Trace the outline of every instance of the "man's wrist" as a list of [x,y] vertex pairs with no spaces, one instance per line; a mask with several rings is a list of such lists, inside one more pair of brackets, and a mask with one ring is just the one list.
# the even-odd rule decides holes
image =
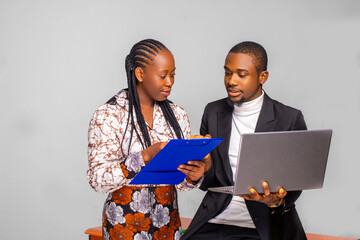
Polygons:
[[285,199],[283,198],[281,198],[279,202],[275,204],[269,204],[268,207],[271,208],[276,208],[280,206],[285,204]]

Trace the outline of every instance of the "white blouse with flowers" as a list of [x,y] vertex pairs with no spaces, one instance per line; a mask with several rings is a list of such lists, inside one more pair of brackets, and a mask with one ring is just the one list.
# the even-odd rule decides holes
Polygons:
[[[131,123],[127,124],[128,119],[129,105],[127,94],[127,90],[122,90],[107,102],[96,110],[90,122],[88,137],[88,154],[89,166],[87,174],[90,185],[95,191],[109,194],[104,206],[103,234],[105,239],[148,239],[155,239],[161,235],[161,239],[178,239],[181,235],[181,229],[179,215],[177,208],[176,192],[171,185],[128,185],[135,176],[145,165],[141,152],[143,150],[140,142],[134,130],[130,148],[129,144],[131,131]],[[147,126],[152,144],[159,142],[166,142],[176,137],[175,133],[168,125],[159,105],[155,103],[153,115],[153,128]],[[190,136],[190,124],[185,110],[171,102],[171,107],[186,139]],[[183,182],[174,187],[178,190],[189,190],[200,185],[201,181],[195,185],[190,182],[185,178]],[[135,118],[135,127],[142,138],[141,132]]]

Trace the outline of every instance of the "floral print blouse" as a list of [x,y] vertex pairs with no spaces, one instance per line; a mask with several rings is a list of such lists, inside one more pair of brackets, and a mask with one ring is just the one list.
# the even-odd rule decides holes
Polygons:
[[[179,239],[181,235],[181,226],[178,208],[176,190],[189,190],[200,185],[201,180],[195,185],[185,177],[183,182],[176,186],[166,185],[128,185],[135,176],[145,165],[141,152],[143,148],[134,131],[129,149],[131,129],[131,123],[127,125],[129,105],[127,95],[127,90],[122,90],[107,102],[96,110],[90,122],[88,136],[88,149],[89,167],[87,174],[90,185],[96,192],[109,193],[104,205],[103,220],[103,239]],[[168,125],[159,106],[155,103],[153,115],[153,128],[147,126],[152,143],[165,142],[177,137],[175,133]],[[190,124],[185,110],[171,102],[171,106],[186,139],[190,136]],[[141,131],[135,119],[135,126],[141,136]]]

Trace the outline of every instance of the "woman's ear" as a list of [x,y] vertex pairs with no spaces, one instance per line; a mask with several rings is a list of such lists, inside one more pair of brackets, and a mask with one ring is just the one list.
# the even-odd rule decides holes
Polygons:
[[143,69],[141,67],[137,67],[135,70],[135,75],[137,79],[140,83],[143,81],[144,73]]
[[262,86],[267,80],[269,75],[269,72],[268,71],[264,71],[260,73],[259,78],[259,82]]

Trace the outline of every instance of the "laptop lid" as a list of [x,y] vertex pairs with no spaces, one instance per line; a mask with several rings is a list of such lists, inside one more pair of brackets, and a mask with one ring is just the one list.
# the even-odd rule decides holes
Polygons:
[[253,133],[243,134],[240,144],[237,167],[235,175],[234,194],[248,194],[251,187],[254,187],[258,193],[263,193],[262,182],[267,180],[271,192],[277,192],[281,186],[288,191],[322,188],[323,184],[327,161],[329,152],[332,130],[327,129],[325,130],[315,130],[293,131]]

